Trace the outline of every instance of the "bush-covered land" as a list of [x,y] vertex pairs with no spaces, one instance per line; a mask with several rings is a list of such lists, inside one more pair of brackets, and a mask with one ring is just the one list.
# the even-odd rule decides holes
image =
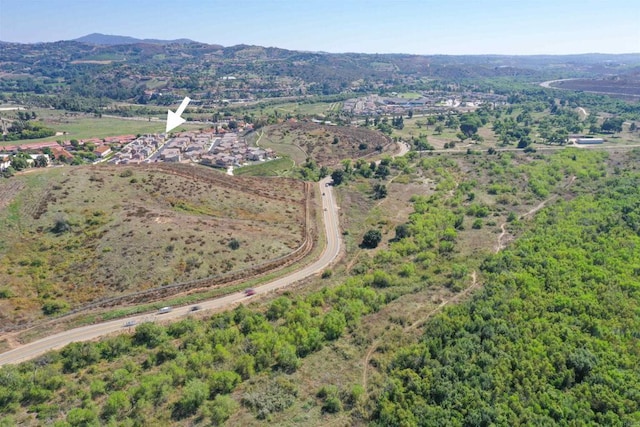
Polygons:
[[640,422],[640,355],[639,351],[640,267],[640,173],[623,173],[607,179],[591,179],[593,191],[568,202],[561,200],[537,215],[534,228],[510,248],[486,260],[482,267],[486,283],[484,289],[470,301],[450,309],[427,324],[421,342],[398,351],[387,367],[389,376],[374,416],[377,426],[412,425],[634,425]]
[[[411,425],[617,424],[638,422],[638,309],[640,173],[633,169],[640,153],[608,159],[600,152],[568,150],[551,155],[471,155],[455,159],[442,156],[413,156],[376,163],[342,163],[341,208],[352,218],[344,223],[350,264],[318,279],[323,284],[295,293],[286,293],[266,302],[199,319],[191,318],[166,326],[144,322],[132,333],[93,343],[77,343],[24,364],[0,368],[0,409],[5,423],[75,425],[200,425],[280,423],[322,425],[341,420],[344,424]],[[485,286],[473,299],[434,315],[414,307],[414,302],[455,295],[477,281]],[[357,248],[368,230],[379,230],[381,239],[376,248]],[[503,230],[518,241],[499,252]],[[423,338],[416,343],[411,336],[423,327]],[[379,185],[389,190],[377,199]]]

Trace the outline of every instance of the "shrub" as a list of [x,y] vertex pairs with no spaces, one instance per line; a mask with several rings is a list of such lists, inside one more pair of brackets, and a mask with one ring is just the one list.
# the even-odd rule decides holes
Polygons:
[[324,317],[320,329],[324,333],[327,340],[334,340],[340,337],[343,333],[346,326],[346,321],[345,317],[343,313],[335,310],[330,310]]
[[329,413],[336,413],[342,411],[342,403],[339,396],[339,392],[338,388],[334,385],[328,385],[321,388],[317,394],[317,397],[323,399],[322,411]]
[[51,315],[67,311],[69,309],[69,305],[67,302],[59,300],[46,300],[42,306],[42,310],[45,315]]
[[102,413],[102,417],[107,420],[114,418],[118,420],[124,419],[131,408],[131,404],[125,392],[123,391],[116,391],[109,396],[106,401],[104,405]]
[[259,384],[252,388],[242,396],[242,404],[251,409],[256,413],[257,418],[264,419],[271,413],[276,412],[280,412],[289,407],[293,404],[298,393],[295,384],[283,377],[279,377],[265,384]]
[[174,405],[172,416],[176,419],[180,419],[194,414],[197,410],[207,398],[209,395],[209,389],[208,385],[198,378],[195,378],[188,381],[183,390],[181,399]]
[[215,426],[221,425],[238,409],[238,403],[229,396],[223,395],[217,395],[213,401],[208,403],[206,407],[205,412],[211,419],[212,424]]
[[87,408],[75,408],[70,410],[68,414],[66,419],[68,423],[72,426],[95,426],[99,425],[97,415],[94,410]]
[[210,391],[211,397],[221,394],[227,394],[232,392],[235,388],[242,380],[240,376],[236,372],[230,371],[217,371],[212,374],[208,379],[208,383]]
[[62,218],[58,218],[55,222],[53,227],[52,228],[52,232],[56,234],[61,234],[70,231],[71,228],[70,224],[67,220]]
[[228,245],[232,250],[236,250],[240,248],[240,242],[235,238],[234,238],[229,241]]
[[136,327],[136,331],[133,337],[134,341],[137,345],[145,345],[149,348],[154,348],[167,340],[168,338],[164,328],[156,324],[149,322],[145,322]]

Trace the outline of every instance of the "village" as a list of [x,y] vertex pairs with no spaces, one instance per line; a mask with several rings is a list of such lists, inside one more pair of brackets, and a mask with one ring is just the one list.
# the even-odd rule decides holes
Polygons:
[[[45,166],[50,164],[53,158],[63,163],[70,163],[79,152],[89,156],[92,163],[127,164],[162,162],[185,163],[198,163],[209,166],[228,169],[273,159],[277,156],[272,150],[249,146],[244,138],[235,132],[225,132],[221,129],[183,132],[169,135],[163,134],[125,135],[100,139],[72,140],[57,142],[39,143],[37,147],[28,147],[30,150],[38,150],[43,153],[25,156],[27,163],[31,166]],[[10,156],[15,153],[14,147],[6,146],[0,154],[0,173],[11,165]],[[27,147],[21,146],[20,152]]]

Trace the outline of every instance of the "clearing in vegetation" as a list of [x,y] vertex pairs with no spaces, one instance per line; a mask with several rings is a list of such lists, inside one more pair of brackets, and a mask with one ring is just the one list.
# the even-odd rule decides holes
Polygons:
[[390,151],[394,146],[390,139],[378,132],[366,129],[325,125],[306,122],[299,122],[270,126],[264,129],[264,134],[260,140],[260,145],[291,157],[297,164],[301,164],[310,158],[319,165],[326,166],[334,166],[344,159],[356,159]]

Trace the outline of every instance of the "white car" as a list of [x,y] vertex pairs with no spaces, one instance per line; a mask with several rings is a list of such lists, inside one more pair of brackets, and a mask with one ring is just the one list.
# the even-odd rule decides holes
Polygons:
[[168,313],[172,311],[172,308],[168,306],[164,307],[163,307],[158,310],[158,314],[164,314]]

